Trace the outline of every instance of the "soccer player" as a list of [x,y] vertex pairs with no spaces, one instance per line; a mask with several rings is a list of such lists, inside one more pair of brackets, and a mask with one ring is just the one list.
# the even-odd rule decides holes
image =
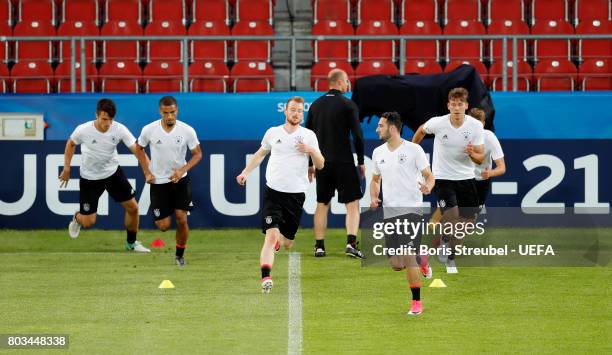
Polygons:
[[[503,150],[502,149],[499,141],[492,131],[485,129],[484,132],[484,160],[481,164],[476,165],[475,174],[475,182],[479,200],[480,210],[484,206],[490,187],[490,178],[505,174],[506,169]],[[468,112],[471,116],[477,119],[485,126],[486,116],[484,111],[478,108],[473,108]],[[495,164],[495,168],[491,170],[493,161]]]
[[[349,90],[350,82],[346,73],[339,69],[333,69],[328,75],[329,91],[312,103],[309,109],[306,127],[314,131],[320,144],[321,150],[326,160],[325,168],[316,172],[317,186],[317,205],[314,216],[315,252],[315,257],[322,257],[326,255],[324,242],[330,203],[337,189],[338,193],[338,201],[346,205],[346,221],[347,243],[345,251],[346,255],[357,258],[364,258],[363,254],[357,247],[357,234],[360,220],[359,201],[363,195],[351,148],[350,135],[352,134],[358,165],[359,175],[365,177],[364,154],[364,145],[357,105],[342,95]],[[309,173],[310,179],[315,173],[314,168],[310,168]]]
[[[477,212],[479,202],[475,184],[475,165],[481,163],[484,158],[484,131],[483,126],[479,121],[465,113],[468,107],[468,91],[463,88],[455,88],[449,91],[447,107],[450,113],[446,115],[432,118],[418,128],[413,137],[413,142],[419,144],[426,134],[435,134],[433,153],[433,173],[436,178],[436,193],[439,207],[443,210],[442,221],[454,223],[464,220],[473,220]],[[445,262],[449,273],[456,273],[457,269],[454,260],[454,252],[447,259],[445,255],[439,255],[440,261]],[[450,236],[442,236],[442,241],[450,240],[453,252],[457,239]]]
[[[180,268],[185,266],[184,253],[189,233],[187,213],[193,209],[191,179],[188,173],[202,158],[201,148],[195,131],[192,127],[181,121],[177,120],[178,112],[178,104],[175,98],[170,96],[160,98],[159,107],[161,119],[144,126],[138,140],[139,149],[143,150],[148,145],[150,149],[151,157],[150,164],[146,164],[144,168],[147,183],[151,183],[150,196],[152,209],[156,226],[163,232],[168,230],[171,225],[171,216],[175,214],[176,224],[176,243],[175,262]],[[185,158],[188,148],[192,154],[188,163]]]
[[125,210],[125,217],[124,221],[127,235],[125,248],[138,252],[151,252],[137,240],[139,222],[138,205],[134,197],[135,193],[119,165],[116,147],[120,142],[124,143],[137,158],[144,170],[146,163],[146,157],[137,147],[135,138],[123,124],[115,121],[116,107],[113,101],[109,99],[102,99],[97,102],[96,119],[82,124],[76,128],[67,141],[64,154],[64,166],[59,178],[61,187],[67,186],[70,178],[70,165],[77,145],[81,145],[82,158],[80,167],[79,194],[80,209],[75,214],[68,228],[70,237],[77,238],[81,228],[90,228],[96,223],[98,200],[106,189],[114,201],[120,203]]
[[281,241],[287,250],[292,246],[301,218],[305,196],[309,183],[308,171],[309,157],[317,170],[322,169],[325,161],[319,149],[317,138],[314,132],[299,125],[303,121],[304,103],[303,98],[297,96],[289,99],[286,105],[285,114],[285,124],[268,129],[262,140],[260,149],[253,156],[244,169],[236,178],[238,184],[245,186],[248,174],[262,162],[269,152],[270,156],[266,170],[266,182],[262,215],[262,231],[266,236],[260,253],[261,285],[263,293],[269,293],[273,285],[271,274],[274,261],[274,252],[280,248]]
[[[422,148],[418,145],[401,138],[402,122],[400,115],[396,112],[386,112],[381,115],[376,131],[379,137],[385,143],[374,149],[372,159],[374,166],[373,176],[370,185],[371,208],[379,207],[380,202],[379,197],[382,183],[384,197],[382,203],[385,222],[394,222],[399,219],[415,223],[422,222],[422,208],[423,196],[431,192],[435,184],[434,176],[431,172],[427,158]],[[407,314],[416,315],[422,313],[423,309],[420,298],[420,290],[421,284],[417,259],[421,236],[419,231],[416,235],[394,234],[385,236],[385,243],[387,248],[411,248],[412,255],[393,255],[388,258],[393,271],[400,271],[406,268],[408,281],[412,296],[411,308]],[[424,273],[431,277],[431,268]],[[424,268],[429,268],[425,263]]]

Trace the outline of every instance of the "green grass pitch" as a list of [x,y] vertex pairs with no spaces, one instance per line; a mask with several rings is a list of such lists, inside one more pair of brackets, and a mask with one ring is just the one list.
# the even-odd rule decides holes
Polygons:
[[[71,240],[65,231],[0,231],[0,333],[41,333],[70,334],[69,353],[146,354],[192,353],[287,354],[288,282],[288,254],[284,250],[277,256],[273,271],[274,287],[271,294],[262,296],[259,286],[259,252],[263,236],[256,230],[192,230],[186,253],[187,268],[181,270],[173,264],[174,232],[141,231],[138,238],[147,245],[160,236],[168,246],[148,254],[136,254],[123,251],[124,231],[81,231],[79,239]],[[385,267],[364,267],[343,254],[344,238],[342,230],[330,230],[327,242],[328,258],[312,257],[312,230],[305,229],[298,232],[295,251],[301,253],[301,276],[303,353],[324,353],[405,354],[410,352],[429,353],[612,353],[612,267],[460,267],[460,274],[450,275],[434,260],[434,278],[441,278],[448,287],[421,289],[425,313],[415,318],[406,317],[410,296],[403,272],[394,272]],[[175,289],[157,289],[164,278],[173,281]]]

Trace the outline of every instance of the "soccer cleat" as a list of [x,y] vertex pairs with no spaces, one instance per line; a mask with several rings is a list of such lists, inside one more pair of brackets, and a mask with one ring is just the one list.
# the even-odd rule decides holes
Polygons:
[[273,286],[273,282],[271,278],[272,277],[266,277],[262,279],[261,284],[262,293],[266,294],[270,292]]
[[437,250],[438,258],[439,262],[443,264],[447,262],[448,258],[448,256],[446,253],[448,247],[449,249],[449,241],[447,237],[443,237],[440,239],[440,243]]
[[357,244],[354,246],[350,245],[352,244],[347,244],[345,252],[346,255],[351,257],[360,259],[364,259],[366,258],[362,251],[358,249]]
[[428,263],[426,255],[421,255],[421,261],[420,270],[423,277],[428,280],[432,278],[432,276],[433,272],[431,267]]
[[274,248],[275,248],[275,253],[278,253],[279,251],[281,246],[280,242],[277,241]]
[[175,262],[180,268],[185,267],[186,263],[184,257],[182,256],[175,256]]
[[133,243],[128,243],[126,240],[125,246],[126,250],[131,251],[139,252],[144,253],[149,253],[150,251],[150,249],[146,248],[140,241],[136,241]]
[[421,301],[413,300],[412,299],[411,306],[411,307],[408,313],[408,315],[414,316],[419,315],[423,312],[423,309]]
[[455,261],[454,259],[448,259],[446,263],[446,269],[447,273],[451,274],[455,274],[458,273],[458,270],[456,266]]
[[317,257],[325,257],[326,255],[325,249],[321,248],[315,248],[314,256]]
[[81,226],[76,219],[76,212],[68,226],[69,236],[74,239],[76,239],[78,237],[81,227]]

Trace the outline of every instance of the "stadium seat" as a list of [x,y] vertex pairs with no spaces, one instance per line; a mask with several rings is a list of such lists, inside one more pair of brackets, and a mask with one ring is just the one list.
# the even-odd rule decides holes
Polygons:
[[349,0],[314,0],[313,7],[313,23],[316,24],[320,21],[333,21],[344,22],[351,23],[351,9]]
[[391,0],[359,0],[357,6],[357,23],[360,24],[363,22],[372,21],[377,21],[393,23],[395,20],[395,11],[394,2]]
[[603,90],[612,91],[612,79],[610,67],[610,58],[604,58],[602,59],[593,59],[587,60],[579,67],[579,82],[581,83],[581,87],[583,91]]
[[408,21],[416,21],[433,22],[438,23],[438,0],[402,0],[401,4],[400,19],[400,24],[403,24]]
[[[329,40],[320,41],[316,39],[313,43],[314,52],[313,53],[315,63],[320,60],[342,60],[351,61],[351,41]],[[353,26],[346,22],[333,20],[323,20],[316,23],[312,28],[312,34],[316,36],[321,35],[354,35]]]
[[230,73],[228,68],[223,61],[196,61],[189,67],[189,86],[190,92],[227,92]]
[[56,5],[54,0],[19,0],[17,9],[18,13],[18,22],[30,22],[34,21],[41,22],[48,22],[53,26],[57,25],[56,10]]
[[[165,21],[182,23],[183,27],[187,24],[187,10],[185,0],[149,0],[148,11],[148,24]],[[185,32],[184,28],[183,32]]]
[[53,71],[51,66],[49,63],[42,61],[29,61],[23,60],[15,64],[11,70],[11,78],[13,86],[12,91],[14,93],[34,93],[39,94],[51,92],[53,75]]
[[[558,60],[562,61],[570,59],[571,51],[571,47],[570,40],[562,39],[542,39],[540,40],[534,40],[534,59],[536,62],[544,59],[553,60]],[[574,33],[572,26],[568,23],[563,21],[548,20],[550,21],[538,21],[532,28],[532,34],[536,35],[549,34],[559,34],[570,35]]]
[[[529,35],[529,29],[526,23],[521,21],[507,20],[495,21],[488,26],[487,31],[489,35],[503,35],[501,34],[516,35],[520,34]],[[489,58],[491,62],[502,59],[502,52],[503,40],[489,40]],[[517,40],[517,58],[520,60],[526,60],[527,52],[527,40]],[[508,38],[507,45],[507,59],[512,59],[512,40]]]
[[348,62],[342,61],[320,61],[313,64],[311,72],[311,85],[315,91],[325,92],[329,90],[327,78],[330,71],[334,69],[340,69],[344,70],[349,78],[349,80],[354,81],[354,71],[352,67]]
[[99,71],[100,81],[100,91],[103,92],[128,93],[138,93],[140,89],[140,81],[142,74],[140,67],[134,61],[130,60],[120,61],[122,60],[109,60],[104,64],[102,65]]
[[470,65],[474,67],[480,76],[483,83],[488,83],[488,72],[486,66],[482,62],[475,60],[452,60],[444,67],[444,72],[450,72],[462,65]]
[[274,9],[271,0],[237,0],[235,7],[235,23],[256,21],[257,22],[267,22],[270,26],[273,25],[273,13]]
[[[67,93],[71,92],[71,69],[69,60],[59,64],[55,70],[56,93]],[[91,93],[96,91],[98,78],[97,77],[97,69],[93,63],[88,63],[86,67],[86,83],[85,92]],[[76,87],[76,91],[81,93],[81,67],[79,62],[75,62]]]
[[[8,53],[9,45],[7,41],[1,40],[0,41],[0,64],[2,64],[8,62],[9,56],[8,58]],[[7,24],[6,26],[0,24],[0,31],[8,31],[2,33],[6,33],[10,34],[12,32],[11,31]]]
[[10,33],[10,28],[13,24],[13,8],[11,0],[0,0],[0,27],[1,33],[5,34]]
[[399,75],[399,71],[393,62],[389,61],[369,60],[360,63],[357,67],[355,71],[355,75],[356,79],[366,76],[375,75]]
[[[60,25],[57,31],[58,36],[99,36],[99,29],[93,21],[82,22],[80,21],[66,21]],[[59,41],[58,60],[61,62],[66,61],[70,61],[71,51],[71,41]],[[86,51],[86,61],[88,62],[95,61],[97,56],[96,53],[96,49],[98,45],[96,41],[87,40],[85,45]],[[80,40],[76,40],[76,46],[75,53],[77,61],[80,61]]]
[[233,81],[233,92],[270,92],[273,85],[274,75],[271,67],[268,63],[264,62],[243,61],[236,64],[231,71],[231,77]]
[[[482,40],[446,40],[446,53],[447,61],[452,61],[456,60],[463,61],[467,60],[471,62],[483,60],[483,45]],[[484,35],[486,32],[484,27],[481,22],[463,20],[461,21],[450,21],[444,29],[444,35]]]
[[[102,55],[103,61],[110,60],[128,60],[137,62],[140,61],[140,50],[141,46],[139,41],[129,40],[108,40],[103,42],[102,49],[103,47]],[[143,36],[143,31],[139,24],[135,22],[117,21],[112,21],[107,23],[101,28],[101,36]]]
[[567,22],[570,18],[568,16],[569,12],[567,0],[532,0],[531,7],[531,26],[539,22],[546,22],[550,20],[559,21],[563,20]]
[[[578,57],[580,61],[592,58],[608,58],[612,57],[612,43],[610,39],[580,39],[578,42]],[[576,34],[608,34],[612,33],[612,21],[604,20],[603,21],[597,20],[584,20],[576,28]]]
[[[174,61],[183,61],[183,42],[178,40],[168,41],[152,41],[146,41],[146,57],[148,62],[159,60]],[[152,22],[145,28],[144,33],[147,36],[185,36],[187,32],[185,27],[181,21],[170,21],[162,20]]]
[[444,23],[447,24],[450,22],[460,21],[481,22],[481,5],[480,0],[446,0],[444,6]]
[[[359,61],[376,60],[388,60],[395,61],[395,41],[391,40],[360,40],[358,43]],[[356,28],[356,35],[398,35],[398,30],[394,23],[383,21],[364,21]]]
[[[190,41],[190,55],[191,61],[206,60],[219,61],[228,62],[227,45],[227,41]],[[189,28],[188,33],[189,36],[206,36],[210,35],[225,36],[230,36],[230,28],[223,21],[210,21],[206,20],[193,23]]]
[[[234,41],[234,49],[235,61],[247,60],[254,61],[264,61],[269,62],[271,58],[271,41],[267,40],[243,40],[241,41]],[[274,31],[271,25],[266,22],[260,22],[251,21],[247,22],[243,21],[236,24],[232,29],[232,35],[266,36],[265,35],[271,36],[274,35]]]
[[229,5],[227,0],[192,0],[191,10],[192,14],[192,24],[207,21],[216,22],[223,22],[227,27],[230,23],[230,18]]
[[488,0],[487,11],[487,22],[490,24],[496,22],[509,20],[513,22],[525,22],[525,2],[522,0]]
[[[54,54],[54,45],[53,41],[16,41],[15,46],[15,61],[25,60],[34,61],[44,61],[51,62]],[[50,21],[44,21],[28,20],[17,23],[13,31],[14,37],[29,36],[56,36],[56,30]]]
[[178,61],[155,60],[147,64],[143,72],[144,92],[148,93],[161,92],[181,92],[183,88],[183,65]]
[[[405,42],[406,54],[406,58],[408,61],[413,60],[424,60],[429,61],[433,60],[438,61],[440,57],[439,44],[438,40],[408,40]],[[405,21],[400,30],[400,35],[441,35],[442,31],[437,23],[429,21],[414,21]]]
[[603,22],[604,20],[612,21],[612,3],[608,0],[574,0],[574,24],[577,25],[585,21],[599,20]]
[[404,66],[404,73],[407,74],[417,73],[418,74],[433,74],[442,73],[442,69],[439,63],[435,61],[431,60],[408,60]]
[[104,23],[121,21],[128,22],[134,22],[142,26],[143,24],[143,8],[140,0],[106,0],[105,5],[105,16]]
[[10,81],[8,68],[4,63],[0,62],[0,93],[7,93],[9,90],[9,85]]
[[534,79],[536,83],[536,87],[537,91],[573,91],[575,88],[575,82],[577,75],[577,70],[572,62],[565,60],[542,60],[534,67]]
[[[532,75],[532,70],[530,65],[525,61],[517,61],[517,91],[529,91],[531,87]],[[500,59],[492,64],[489,70],[489,79],[492,90],[497,91],[503,91],[503,64]],[[512,61],[507,61],[507,75],[508,85],[506,89],[512,91],[513,65]]]
[[86,23],[93,22],[97,27],[100,23],[99,15],[100,11],[98,0],[63,0],[61,3],[61,22],[62,24],[66,22],[70,23],[77,22]]

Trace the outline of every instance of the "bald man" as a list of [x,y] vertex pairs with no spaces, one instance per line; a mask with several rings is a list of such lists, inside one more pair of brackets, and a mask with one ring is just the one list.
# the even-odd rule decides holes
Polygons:
[[[365,177],[363,135],[361,130],[358,109],[355,103],[343,95],[350,89],[350,82],[347,73],[339,69],[334,69],[328,73],[329,91],[312,103],[309,109],[306,127],[314,131],[317,137],[320,149],[326,161],[325,167],[321,170],[316,171],[317,189],[317,205],[314,216],[315,250],[315,257],[322,257],[326,255],[324,242],[331,198],[338,192],[338,201],[346,205],[346,221],[347,243],[345,251],[346,255],[360,259],[365,258],[357,246],[358,242],[356,237],[359,225],[359,201],[363,195],[359,176]],[[350,138],[351,134],[357,158],[358,167],[355,166]],[[315,170],[313,166],[309,170],[310,179],[315,174]]]

